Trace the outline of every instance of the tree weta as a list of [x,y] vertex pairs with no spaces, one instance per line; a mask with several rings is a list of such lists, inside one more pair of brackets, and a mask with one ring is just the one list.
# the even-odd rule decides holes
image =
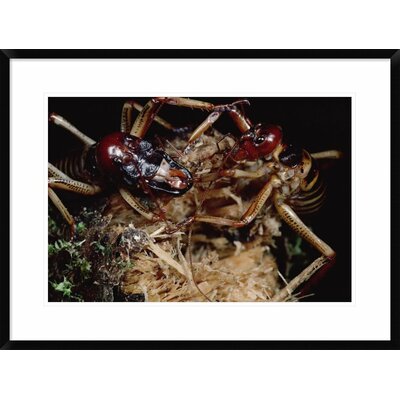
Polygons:
[[[199,178],[193,168],[185,162],[184,157],[191,152],[196,150],[194,145],[214,124],[222,114],[228,114],[239,129],[241,136],[227,152],[223,163],[217,172],[213,171],[206,179],[212,181],[211,185],[222,180],[233,186],[238,179],[260,179],[266,181],[261,190],[254,198],[247,210],[240,218],[234,219],[209,215],[200,209],[181,223],[180,227],[191,226],[196,222],[237,229],[250,224],[256,217],[262,208],[269,204],[273,206],[284,221],[330,260],[334,260],[334,252],[329,245],[322,241],[303,224],[297,214],[317,211],[322,204],[325,194],[325,187],[316,167],[315,159],[324,158],[338,158],[340,153],[333,151],[311,154],[287,144],[282,139],[282,130],[279,126],[262,124],[253,125],[235,103],[225,105],[221,104],[183,98],[166,98],[153,98],[143,107],[134,101],[126,102],[123,107],[120,132],[105,136],[96,143],[91,139],[84,135],[63,118],[54,114],[50,115],[50,121],[67,129],[82,141],[85,146],[81,157],[57,163],[53,166],[49,166],[49,195],[55,194],[54,189],[64,189],[86,195],[98,193],[105,187],[113,185],[132,208],[151,222],[163,219],[161,206],[159,215],[149,211],[137,200],[135,194],[139,192],[144,193],[154,204],[162,193],[172,196],[180,197],[194,186],[198,192],[202,185],[197,185],[204,177]],[[174,133],[180,131],[158,116],[159,109],[165,104],[198,109],[209,113],[206,119],[192,131],[188,144],[182,152],[183,158],[177,162],[170,157],[171,152],[158,149],[144,138],[153,120]],[[82,192],[82,185],[76,185],[72,188],[71,180],[92,186],[91,192]],[[246,165],[260,160],[261,169],[250,172]],[[139,116],[132,122],[132,110],[139,110]],[[128,154],[120,148],[125,146],[130,150]],[[59,209],[64,216],[61,204]],[[60,182],[68,178],[68,182]]]
[[[214,184],[219,179],[225,178],[234,179],[264,179],[265,183],[247,209],[239,219],[234,219],[198,213],[190,218],[190,222],[199,222],[235,228],[241,228],[251,223],[266,204],[271,202],[282,220],[294,231],[326,258],[320,263],[316,263],[319,269],[323,264],[331,265],[335,262],[336,253],[330,246],[316,235],[300,218],[298,214],[307,214],[316,213],[321,207],[325,198],[326,187],[318,169],[317,160],[326,159],[337,159],[342,157],[342,153],[335,150],[329,150],[311,154],[307,151],[287,143],[283,139],[283,134],[281,126],[263,123],[254,124],[234,105],[226,111],[230,116],[241,134],[240,138],[226,155],[224,165],[216,172],[209,174],[208,179]],[[222,113],[213,111],[208,117],[192,134],[188,141],[187,149],[201,137],[205,131],[217,121]],[[262,159],[262,166],[256,171],[245,171],[239,166]],[[292,286],[298,285],[300,277]],[[231,168],[226,167],[230,162]],[[311,270],[316,267],[311,266]]]
[[[67,120],[55,113],[51,113],[49,118],[51,122],[64,128],[81,141],[84,147],[80,153],[59,161],[56,165],[49,163],[48,168],[49,173],[48,186],[49,197],[70,226],[71,236],[74,232],[74,219],[53,189],[60,189],[84,195],[95,195],[101,192],[110,183],[116,185],[121,195],[128,204],[139,213],[149,220],[153,220],[157,217],[143,207],[132,192],[139,190],[150,196],[156,202],[156,193],[166,193],[173,196],[181,196],[193,186],[193,180],[190,171],[175,161],[166,152],[154,148],[152,144],[144,139],[150,126],[154,120],[167,129],[174,130],[173,126],[156,115],[163,104],[168,104],[205,110],[214,110],[214,115],[220,115],[225,111],[233,109],[235,105],[214,105],[195,100],[179,98],[153,98],[143,107],[135,101],[125,102],[122,111],[120,131],[109,134],[104,137],[97,143],[92,139],[81,132]],[[200,125],[196,130],[196,134],[201,134],[209,128],[208,121],[214,117],[209,117],[206,124]],[[140,113],[132,124],[132,112],[135,108]]]

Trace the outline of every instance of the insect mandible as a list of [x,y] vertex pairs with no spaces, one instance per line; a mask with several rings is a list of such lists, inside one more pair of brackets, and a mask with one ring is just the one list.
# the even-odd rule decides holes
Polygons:
[[[207,120],[206,124],[200,125],[196,130],[197,134],[206,132],[213,117],[234,108],[234,105],[217,106],[197,100],[181,98],[171,98],[162,97],[150,99],[143,107],[135,101],[128,101],[123,104],[120,131],[109,134],[102,138],[97,142],[84,134],[63,117],[55,113],[51,113],[49,118],[51,122],[64,128],[83,143],[83,149],[78,153],[60,160],[54,165],[48,162],[48,193],[51,200],[69,225],[71,238],[75,230],[75,220],[54,190],[59,189],[90,196],[98,194],[111,184],[116,186],[121,195],[129,205],[148,220],[153,221],[160,218],[145,208],[135,196],[135,192],[140,191],[154,199],[158,193],[165,193],[174,196],[181,196],[193,186],[193,179],[189,170],[174,160],[164,151],[156,148],[144,138],[154,120],[168,130],[176,130],[172,125],[157,115],[162,105],[167,104],[184,107],[194,108],[215,112]],[[139,111],[137,118],[132,122],[132,115],[134,110]]]
[[[317,160],[322,159],[337,159],[342,157],[341,152],[334,150],[323,151],[318,153],[309,153],[306,149],[298,148],[285,142],[281,126],[263,123],[253,124],[238,107],[234,106],[225,110],[230,116],[240,132],[241,136],[230,150],[225,158],[225,164],[215,173],[209,175],[209,180],[213,182],[224,177],[234,179],[244,178],[249,179],[257,179],[264,178],[264,184],[240,218],[234,219],[211,215],[197,214],[190,218],[190,222],[200,222],[235,228],[241,228],[251,223],[266,204],[272,204],[281,218],[300,236],[309,243],[326,258],[327,263],[332,264],[336,255],[335,251],[312,231],[301,219],[298,214],[308,214],[317,212],[325,201],[326,187],[318,169]],[[201,128],[195,130],[189,139],[187,148],[201,137],[205,131],[204,126],[210,127],[220,118],[221,112],[212,112],[208,117]],[[242,170],[239,166],[262,159],[262,166],[256,171]],[[230,162],[232,166],[226,166]]]

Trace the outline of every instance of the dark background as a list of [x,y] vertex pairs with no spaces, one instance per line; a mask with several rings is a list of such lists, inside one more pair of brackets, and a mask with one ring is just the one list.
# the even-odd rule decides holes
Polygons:
[[[303,218],[304,222],[312,227],[315,233],[331,246],[337,253],[336,263],[312,291],[316,294],[305,301],[351,301],[351,98],[315,97],[289,97],[253,98],[245,97],[251,102],[251,107],[245,107],[246,113],[254,123],[265,122],[281,125],[283,129],[285,140],[313,152],[334,149],[342,151],[346,155],[343,159],[322,165],[325,178],[328,185],[328,197],[323,207],[316,215]],[[120,120],[123,103],[131,98],[70,98],[49,98],[49,113],[55,112],[61,115],[87,135],[96,140],[107,134],[120,129]],[[79,142],[65,130],[53,124],[49,124],[49,161],[54,161],[80,146]],[[175,126],[195,126],[204,120],[206,113],[201,111],[165,105],[159,114]],[[215,126],[223,131],[237,135],[238,131],[227,116],[222,116]],[[172,134],[154,123],[147,137],[150,141],[155,133],[161,136],[167,137]],[[239,98],[200,98],[216,104],[231,103]],[[144,106],[148,98],[134,98]],[[282,235],[292,234],[285,227]],[[278,250],[284,244],[278,241]],[[319,256],[308,248],[312,255]]]

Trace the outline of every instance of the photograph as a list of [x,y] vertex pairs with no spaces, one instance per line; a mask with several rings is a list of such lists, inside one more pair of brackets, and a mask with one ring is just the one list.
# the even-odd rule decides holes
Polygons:
[[351,181],[352,97],[255,97],[243,95],[239,97],[48,97],[48,302],[348,302],[352,301],[351,234]]

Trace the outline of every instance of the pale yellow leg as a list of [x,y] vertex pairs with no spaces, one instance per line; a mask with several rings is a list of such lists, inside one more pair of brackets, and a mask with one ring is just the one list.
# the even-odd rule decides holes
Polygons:
[[325,256],[331,259],[335,257],[335,253],[333,249],[310,230],[297,215],[292,208],[283,202],[279,195],[275,195],[274,204],[276,209],[283,220],[299,235],[308,242],[316,249]]
[[73,237],[75,230],[75,224],[74,219],[53,189],[57,188],[85,195],[93,195],[98,193],[102,190],[100,187],[73,180],[67,175],[50,163],[48,163],[48,171],[50,176],[48,179],[48,194],[53,203],[60,212],[63,217],[70,226],[71,238]]
[[[131,130],[132,126],[132,114],[134,109],[140,113],[144,107],[135,100],[125,102],[122,110],[121,119],[121,132],[128,134]],[[173,130],[174,126],[162,118],[156,115],[153,120],[168,130]]]
[[152,221],[157,217],[143,206],[130,192],[125,189],[119,187],[119,191],[124,200],[136,211],[147,219],[151,221]]
[[99,186],[85,183],[71,179],[57,178],[52,177],[48,179],[49,187],[61,189],[83,195],[94,195],[101,192],[102,189]]
[[339,159],[343,157],[343,153],[339,151],[335,150],[328,150],[326,151],[319,152],[313,153],[311,153],[312,158],[317,159]]
[[277,178],[273,178],[267,182],[257,195],[255,199],[251,203],[246,211],[239,220],[235,220],[231,219],[213,216],[203,215],[196,215],[194,218],[195,221],[228,226],[239,228],[244,226],[250,223],[255,218],[266,202],[270,196],[274,188],[275,184]]
[[53,189],[49,188],[48,189],[48,194],[50,199],[61,214],[70,227],[70,233],[71,239],[74,235],[75,231],[75,223],[74,219],[60,199],[54,191]]
[[77,128],[64,118],[59,115],[55,113],[51,113],[49,119],[53,123],[62,127],[71,133],[85,145],[90,146],[94,145],[96,142],[92,139],[77,129]]

